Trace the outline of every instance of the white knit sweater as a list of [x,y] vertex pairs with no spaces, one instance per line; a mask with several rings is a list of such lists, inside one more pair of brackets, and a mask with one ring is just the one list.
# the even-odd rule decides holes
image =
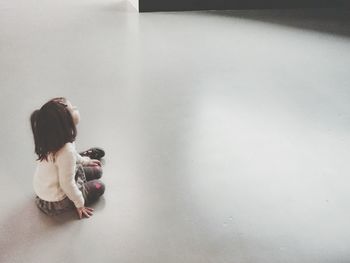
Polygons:
[[49,156],[49,161],[38,161],[36,170],[34,176],[33,184],[36,195],[43,200],[51,202],[60,201],[67,197],[72,201],[77,208],[84,206],[84,199],[82,193],[77,186],[75,180],[76,164],[83,164],[89,160],[89,157],[83,157],[78,154],[73,143],[66,143],[57,153],[54,161],[52,160],[52,156]]

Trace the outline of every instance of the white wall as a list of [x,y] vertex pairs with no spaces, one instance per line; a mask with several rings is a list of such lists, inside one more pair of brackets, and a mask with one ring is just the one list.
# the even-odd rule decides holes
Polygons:
[[139,10],[139,0],[129,0],[133,6],[137,9],[138,12]]

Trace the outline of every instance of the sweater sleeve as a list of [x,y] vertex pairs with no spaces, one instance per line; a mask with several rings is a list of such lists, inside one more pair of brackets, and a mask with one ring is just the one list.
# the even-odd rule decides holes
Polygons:
[[86,156],[82,157],[79,153],[75,151],[76,159],[76,163],[81,164],[87,164],[90,159],[90,158]]
[[71,144],[74,149],[74,151],[76,158],[76,162],[77,164],[81,164],[83,165],[88,163],[90,159],[88,156],[84,156],[84,157],[79,154],[76,150],[75,142],[71,143]]
[[75,180],[76,157],[75,153],[75,149],[70,144],[66,144],[59,152],[56,157],[56,161],[58,169],[59,184],[62,189],[67,196],[74,204],[78,208],[84,206],[84,199],[82,193],[77,186]]

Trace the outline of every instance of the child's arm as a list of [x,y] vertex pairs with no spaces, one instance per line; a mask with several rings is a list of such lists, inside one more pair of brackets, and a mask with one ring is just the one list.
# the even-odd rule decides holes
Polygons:
[[76,162],[79,164],[83,164],[84,165],[88,163],[90,162],[88,161],[92,160],[87,156],[82,157],[75,149]]
[[76,207],[79,208],[84,207],[84,199],[82,193],[77,186],[75,180],[75,173],[76,161],[75,150],[72,145],[68,143],[58,153],[56,157],[56,161],[58,169],[58,173],[60,186],[69,199],[73,202]]
[[82,156],[76,151],[75,150],[76,157],[76,161],[78,164],[94,166],[96,165],[101,166],[101,164],[99,160],[90,159],[90,157],[86,156]]

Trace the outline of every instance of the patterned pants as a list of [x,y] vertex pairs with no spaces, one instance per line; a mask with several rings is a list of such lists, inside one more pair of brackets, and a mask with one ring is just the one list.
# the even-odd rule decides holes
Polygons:
[[[99,179],[102,175],[102,168],[98,166],[86,166],[78,165],[75,177],[76,182],[83,195],[85,201],[85,205],[89,205],[98,199],[105,191],[105,187],[103,183]],[[35,201],[38,208],[46,214],[52,216],[60,214],[70,210],[75,209],[74,203],[67,197],[61,201],[53,202],[46,201],[41,199],[37,196]]]

